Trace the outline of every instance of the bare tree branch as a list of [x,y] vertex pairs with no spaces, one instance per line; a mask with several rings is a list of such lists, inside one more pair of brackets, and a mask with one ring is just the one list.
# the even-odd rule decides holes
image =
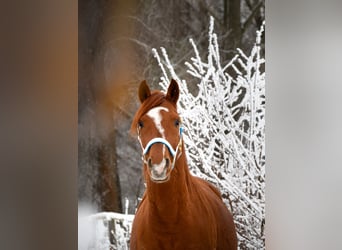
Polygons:
[[251,13],[246,20],[242,26],[242,29],[241,34],[243,35],[249,26],[252,22],[253,18],[254,18],[258,11],[264,4],[264,0],[260,0],[254,7]]

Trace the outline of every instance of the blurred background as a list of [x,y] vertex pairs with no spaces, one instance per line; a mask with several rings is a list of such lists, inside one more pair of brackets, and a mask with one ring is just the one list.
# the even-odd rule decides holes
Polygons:
[[247,55],[255,42],[256,32],[260,27],[265,18],[265,4],[263,0],[228,0],[216,1],[204,0],[146,1],[132,0],[128,1],[80,0],[78,5],[79,33],[79,50],[78,127],[78,200],[80,204],[89,204],[97,211],[108,211],[123,212],[125,199],[129,200],[129,213],[134,213],[138,200],[142,196],[144,189],[142,174],[141,149],[136,139],[129,134],[132,118],[139,105],[137,94],[139,83],[145,78],[152,89],[160,89],[158,84],[161,74],[158,64],[152,53],[152,49],[164,47],[167,51],[177,75],[188,82],[190,91],[195,94],[197,90],[197,82],[190,78],[183,63],[194,54],[189,38],[193,38],[201,56],[205,58],[208,53],[208,31],[210,15],[215,19],[215,33],[217,33],[222,65],[230,61],[236,54],[236,48],[241,48]]
[[[100,78],[104,76],[103,59],[105,35],[104,21],[118,11],[122,16],[123,10],[118,7],[127,5],[119,2],[91,1],[50,0],[42,1],[0,1],[0,99],[1,103],[0,194],[0,249],[77,249],[77,199],[96,203],[96,174],[99,164],[95,145],[100,145],[99,122],[95,125],[95,119],[85,122],[85,118],[95,114],[103,100],[97,86],[103,86],[108,83]],[[341,249],[340,228],[342,221],[341,151],[342,123],[340,108],[342,104],[341,71],[342,40],[341,23],[341,1],[332,0],[326,1],[299,0],[295,1],[270,1],[266,2],[267,62],[267,133],[266,238],[267,249]],[[159,37],[168,37],[167,27],[174,24],[175,29],[183,29],[175,22],[194,18],[206,28],[209,14],[215,16],[215,30],[221,40],[227,30],[221,33],[220,28],[224,14],[224,1],[210,2],[210,12],[196,16],[197,11],[205,9],[202,1],[182,1],[192,10],[191,15],[182,14],[183,8],[173,13],[178,18],[164,21]],[[151,85],[158,81],[159,70],[156,75],[136,75],[131,100],[137,106],[135,94],[139,81],[146,77]],[[88,149],[93,148],[92,165],[80,164],[86,154],[79,141],[88,141]],[[155,14],[164,17],[172,4],[165,1]],[[154,47],[164,46],[169,52],[171,43],[158,44],[156,38],[151,38]],[[135,3],[126,7],[132,11],[143,10]],[[201,34],[207,35],[205,28],[193,36],[195,42]],[[249,10],[246,1],[240,1],[243,11]],[[156,67],[149,50],[145,50],[152,62],[151,66]],[[109,102],[109,107],[122,95],[118,95]],[[162,25],[161,18],[149,25]],[[79,144],[79,167],[77,167],[77,148]],[[183,57],[176,53],[169,53],[170,57]],[[81,124],[88,127],[86,133],[82,132]],[[144,72],[150,65],[146,63],[140,71]],[[143,63],[143,57],[133,63]],[[92,138],[97,138],[96,144],[90,142]],[[137,27],[145,26],[136,20]],[[117,120],[110,114],[112,123]],[[179,63],[179,73],[184,68]],[[254,20],[249,27],[256,25]],[[181,40],[172,40],[175,44]],[[116,90],[108,93],[120,93]],[[175,50],[182,48],[174,46]]]

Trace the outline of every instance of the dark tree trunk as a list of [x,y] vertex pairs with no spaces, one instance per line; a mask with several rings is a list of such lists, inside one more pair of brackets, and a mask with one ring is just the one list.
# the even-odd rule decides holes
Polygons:
[[229,36],[234,39],[233,48],[233,49],[242,47],[241,46],[241,9],[240,11],[241,1],[239,0],[229,0],[228,7],[228,22],[229,28],[232,32],[232,36]]
[[99,175],[97,182],[97,192],[100,196],[101,206],[101,211],[111,211],[122,212],[122,206],[120,196],[120,185],[118,173],[117,168],[116,160],[115,137],[113,131],[112,135],[108,141],[98,148]]
[[122,212],[121,201],[119,178],[117,168],[117,160],[115,144],[115,138],[113,114],[113,104],[107,99],[103,68],[103,64],[98,62],[103,62],[103,49],[104,23],[108,1],[100,0],[79,0],[79,7],[79,108],[79,170],[78,185],[79,201],[83,201],[94,204],[102,211],[109,211]]

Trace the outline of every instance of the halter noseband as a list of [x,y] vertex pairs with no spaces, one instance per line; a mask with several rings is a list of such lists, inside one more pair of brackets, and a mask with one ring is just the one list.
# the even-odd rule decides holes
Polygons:
[[[149,151],[153,144],[160,143],[164,144],[168,149],[173,158],[173,162],[171,167],[171,171],[174,168],[176,160],[177,160],[176,157],[178,153],[179,149],[181,152],[182,143],[182,139],[183,127],[180,126],[179,131],[180,138],[176,148],[176,150],[174,150],[172,146],[166,139],[159,137],[154,138],[150,140],[147,144],[145,148],[143,146],[140,137],[140,132],[138,128],[138,139],[142,148],[143,152],[142,158],[145,164],[147,164],[146,158],[145,157]],[[178,158],[180,156],[179,154]]]

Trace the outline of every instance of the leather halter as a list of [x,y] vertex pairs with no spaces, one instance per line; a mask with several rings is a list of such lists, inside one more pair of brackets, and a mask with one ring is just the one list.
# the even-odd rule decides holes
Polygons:
[[175,151],[172,146],[166,139],[159,137],[154,138],[150,140],[147,144],[145,148],[143,147],[140,136],[140,132],[138,128],[138,139],[140,143],[142,150],[142,157],[144,164],[147,164],[146,157],[146,156],[148,153],[153,144],[160,143],[165,145],[168,149],[173,158],[172,167],[171,165],[171,170],[174,168],[176,160],[180,157],[181,154],[177,155],[179,151],[182,152],[181,150],[182,146],[182,138],[183,128],[184,127],[180,126],[179,131],[180,138],[176,148]]

